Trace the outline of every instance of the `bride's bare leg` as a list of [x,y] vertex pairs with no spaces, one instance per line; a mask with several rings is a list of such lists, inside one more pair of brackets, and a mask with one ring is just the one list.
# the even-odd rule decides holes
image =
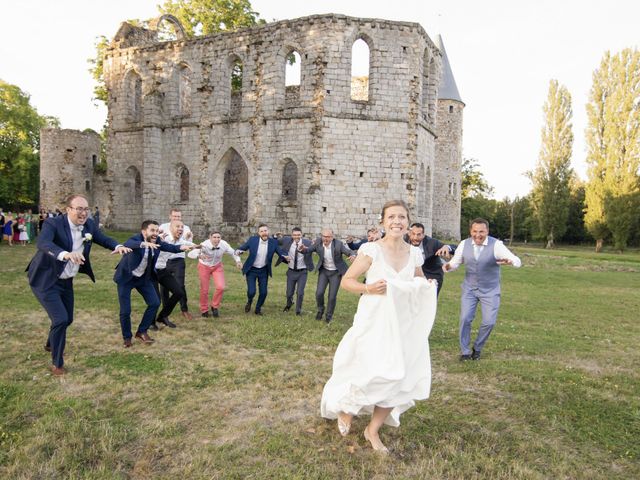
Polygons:
[[375,406],[370,422],[364,432],[364,436],[371,444],[374,450],[383,452],[388,454],[388,450],[380,440],[378,431],[393,408],[386,408]]
[[354,415],[342,412],[338,412],[338,418],[337,422],[339,431],[342,436],[346,436],[349,433],[353,416]]

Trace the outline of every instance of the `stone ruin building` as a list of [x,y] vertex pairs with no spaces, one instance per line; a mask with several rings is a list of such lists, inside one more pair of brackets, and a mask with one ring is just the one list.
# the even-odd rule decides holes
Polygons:
[[[106,169],[100,162],[100,138],[95,134],[69,130],[45,129],[41,135],[41,205],[55,205],[70,192],[83,192],[101,209],[103,221],[112,228],[137,230],[143,218],[166,220],[171,206],[181,208],[185,222],[200,235],[215,227],[231,238],[252,234],[259,223],[267,223],[273,231],[287,232],[296,225],[311,237],[330,225],[338,236],[363,235],[368,227],[378,224],[381,206],[387,199],[402,198],[410,205],[412,221],[424,222],[427,232],[447,239],[460,239],[460,197],[463,107],[440,37],[436,45],[419,24],[327,14],[283,21],[204,37],[187,38],[177,18],[165,15],[144,28],[123,22],[104,57],[104,74],[108,95],[108,132]],[[368,75],[352,78],[352,49],[356,41],[364,41],[369,53]],[[169,24],[175,29],[175,40],[161,41],[158,26]],[[285,81],[288,68],[297,68],[299,80]]]

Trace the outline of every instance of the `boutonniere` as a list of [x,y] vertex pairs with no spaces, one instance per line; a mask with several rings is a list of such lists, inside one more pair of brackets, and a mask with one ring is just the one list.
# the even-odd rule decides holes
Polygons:
[[86,243],[88,243],[92,241],[92,234],[90,233],[86,233],[84,236],[83,242]]

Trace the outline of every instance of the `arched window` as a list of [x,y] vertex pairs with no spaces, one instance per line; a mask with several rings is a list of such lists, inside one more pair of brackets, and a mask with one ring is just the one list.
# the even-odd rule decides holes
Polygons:
[[301,56],[297,51],[293,50],[285,57],[285,102],[286,106],[295,106],[299,103],[300,97],[301,71]]
[[179,181],[180,189],[179,202],[189,202],[190,186],[189,182],[190,178],[189,170],[183,165],[179,170]]
[[248,169],[243,159],[237,151],[232,148],[226,152],[222,162],[225,167],[224,176],[223,199],[223,222],[246,222],[248,217]]
[[240,58],[236,56],[231,59],[230,65],[231,69],[230,74],[230,114],[233,116],[240,115],[242,98],[243,76],[243,64]]
[[297,194],[298,168],[295,162],[290,159],[288,159],[284,166],[282,174],[282,195],[283,199],[293,201],[297,200]]
[[125,77],[125,93],[127,113],[127,121],[132,122],[139,122],[142,117],[142,79],[134,70],[130,70]]
[[358,38],[352,45],[351,68],[351,99],[357,101],[369,101],[369,96],[370,48],[366,41],[362,38]]
[[294,86],[299,86],[301,81],[301,55],[296,51],[294,50],[287,55],[285,63],[285,87]]
[[191,71],[189,67],[183,64],[179,67],[178,74],[178,111],[180,116],[186,116],[190,115],[191,111],[192,86]]
[[142,204],[142,191],[141,176],[139,171],[135,166],[131,166],[126,169],[123,186],[123,197],[125,205]]

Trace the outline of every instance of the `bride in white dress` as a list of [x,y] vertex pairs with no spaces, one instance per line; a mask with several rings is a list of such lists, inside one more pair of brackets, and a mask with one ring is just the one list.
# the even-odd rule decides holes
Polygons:
[[[353,325],[346,333],[337,348],[334,358],[332,376],[324,387],[321,403],[321,413],[324,418],[337,419],[339,433],[345,437],[349,432],[353,416],[365,413],[371,414],[370,422],[364,431],[364,436],[378,452],[388,453],[377,432],[382,425],[399,426],[399,415],[414,405],[414,401],[429,398],[431,373],[428,338],[435,317],[437,302],[435,281],[425,279],[421,267],[423,260],[419,248],[411,246],[403,240],[409,225],[408,208],[402,200],[386,202],[382,212],[382,223],[387,235],[379,241],[366,243],[359,248],[357,257],[342,279],[341,287],[348,291],[361,295]],[[366,282],[362,283],[357,278],[366,272]]]

